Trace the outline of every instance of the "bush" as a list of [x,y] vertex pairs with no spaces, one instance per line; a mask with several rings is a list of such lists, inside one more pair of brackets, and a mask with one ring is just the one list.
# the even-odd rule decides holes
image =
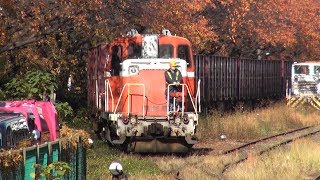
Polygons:
[[62,122],[68,122],[72,121],[73,115],[74,113],[72,108],[69,104],[68,102],[59,102],[55,104],[56,109],[58,113],[58,119]]
[[56,79],[54,75],[50,73],[37,70],[33,70],[35,71],[27,71],[27,73],[22,77],[18,77],[12,78],[9,82],[4,85],[4,90],[6,98],[13,99],[22,99],[31,98],[39,100],[43,99],[45,94],[53,94],[57,86]]

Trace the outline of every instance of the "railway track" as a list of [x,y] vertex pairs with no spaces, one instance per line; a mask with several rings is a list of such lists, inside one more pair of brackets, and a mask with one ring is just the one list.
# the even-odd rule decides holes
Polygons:
[[237,154],[236,158],[229,162],[225,164],[222,170],[221,174],[225,173],[229,168],[238,164],[244,161],[248,158],[250,154],[259,155],[260,155],[273,149],[282,145],[288,144],[289,143],[295,140],[315,134],[320,132],[320,126],[310,126],[302,128],[301,128],[271,136],[254,141],[226,151],[222,152],[221,155],[229,156]]
[[[191,156],[195,155],[199,159],[188,161],[184,164],[163,173],[174,175],[174,179],[183,179],[183,171],[189,167],[195,167],[208,179],[224,179],[224,175],[229,169],[246,160],[250,155],[254,155],[258,156],[273,149],[291,142],[298,139],[320,133],[320,125],[318,126],[310,126],[301,128],[270,136],[257,140],[247,143],[238,147],[226,150],[218,154],[212,155],[210,156],[221,156],[223,160],[222,163],[221,168],[218,168],[218,170],[213,172],[209,167],[210,165],[205,162],[205,159],[211,155],[204,153],[195,152]],[[319,178],[314,177],[315,179]]]

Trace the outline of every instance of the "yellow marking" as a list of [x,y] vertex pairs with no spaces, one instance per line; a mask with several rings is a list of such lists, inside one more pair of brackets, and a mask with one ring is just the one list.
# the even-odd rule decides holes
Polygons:
[[316,102],[316,106],[317,104],[319,108],[320,107],[320,103],[318,98],[316,97],[312,97],[312,99],[314,102],[315,104]]
[[[299,97],[296,101],[291,104],[292,107],[297,107],[303,104],[304,104],[304,98],[303,97]],[[301,104],[301,102],[302,102],[302,103]]]
[[170,72],[168,70],[167,73],[170,79],[172,80],[172,76]]
[[311,105],[313,107],[318,110],[320,110],[320,97],[316,96],[302,96],[300,97],[292,97],[287,99],[287,105],[291,107],[296,108],[306,103]]
[[310,101],[310,104],[315,108],[318,110],[320,110],[320,109],[315,103],[314,105],[314,101]]

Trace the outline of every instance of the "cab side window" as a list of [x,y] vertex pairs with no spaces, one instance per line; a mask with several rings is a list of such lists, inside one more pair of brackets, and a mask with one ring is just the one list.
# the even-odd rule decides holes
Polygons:
[[121,64],[122,52],[122,47],[118,45],[114,45],[111,49],[112,53],[111,51],[111,75],[114,76],[118,76],[120,75],[121,67],[120,62]]
[[190,55],[189,46],[185,45],[179,45],[178,48],[178,58],[186,60],[186,61],[188,64],[189,67],[190,65]]
[[314,73],[315,75],[319,75],[320,71],[320,66],[314,66]]
[[128,54],[128,58],[139,58],[141,57],[141,53],[142,49],[140,45],[136,44],[129,44],[129,45],[127,49]]

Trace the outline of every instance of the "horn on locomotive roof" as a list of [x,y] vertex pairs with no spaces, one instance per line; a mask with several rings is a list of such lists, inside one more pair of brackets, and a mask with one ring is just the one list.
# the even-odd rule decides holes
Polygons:
[[163,29],[162,32],[162,34],[166,35],[170,35],[171,37],[171,32],[167,29]]
[[137,30],[135,29],[131,29],[131,30],[127,32],[127,36],[134,36],[138,34],[139,34]]

